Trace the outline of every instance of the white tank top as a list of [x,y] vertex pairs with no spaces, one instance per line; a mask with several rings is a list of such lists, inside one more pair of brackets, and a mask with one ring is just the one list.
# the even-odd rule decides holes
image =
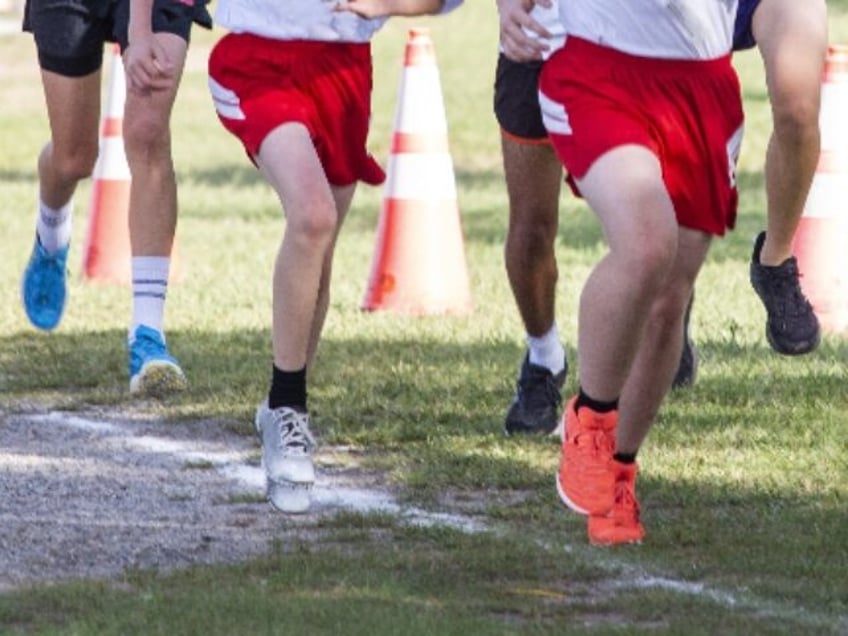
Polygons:
[[[530,16],[551,33],[552,37],[545,39],[550,48],[543,52],[543,57],[546,59],[554,52],[563,45],[565,37],[565,27],[560,19],[559,10],[559,6],[557,2],[553,2],[550,8],[546,8],[541,5],[535,4],[531,11]],[[541,39],[538,35],[525,29],[525,33],[530,37],[534,39]]]

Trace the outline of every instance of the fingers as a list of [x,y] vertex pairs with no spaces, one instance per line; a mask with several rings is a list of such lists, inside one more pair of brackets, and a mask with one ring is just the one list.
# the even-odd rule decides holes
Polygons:
[[388,14],[386,10],[380,2],[364,2],[361,0],[340,0],[334,7],[333,11],[340,12],[348,12],[353,13],[363,18],[368,19]]
[[524,11],[516,11],[502,16],[501,25],[501,42],[505,55],[511,59],[520,62],[542,59],[543,55],[551,47],[543,40],[553,37],[551,33]]
[[176,69],[173,63],[168,59],[166,51],[152,38],[148,40],[134,42],[127,50],[125,56],[125,65],[128,84],[128,88],[138,91],[154,91],[167,90],[173,85]]

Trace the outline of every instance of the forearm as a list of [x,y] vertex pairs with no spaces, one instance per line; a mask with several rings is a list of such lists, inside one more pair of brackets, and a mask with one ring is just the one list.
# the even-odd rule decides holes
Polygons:
[[128,29],[128,36],[130,42],[139,37],[144,37],[148,35],[152,32],[152,20],[153,0],[130,0],[130,13]]
[[444,5],[444,0],[384,0],[386,7],[386,15],[407,16],[413,16],[427,14],[435,14],[440,12]]

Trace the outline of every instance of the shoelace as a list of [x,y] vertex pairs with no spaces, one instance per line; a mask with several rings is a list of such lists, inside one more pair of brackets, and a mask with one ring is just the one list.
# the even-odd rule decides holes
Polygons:
[[133,346],[133,350],[136,351],[139,349],[147,356],[163,356],[166,350],[164,344],[160,341],[143,334],[137,337]]
[[308,454],[315,444],[315,441],[310,431],[306,422],[306,417],[289,410],[286,410],[278,416],[281,446],[285,451],[294,454]]
[[59,286],[55,284],[57,280],[61,280],[64,275],[64,269],[58,258],[54,257],[46,257],[41,260],[40,266],[33,271],[32,278],[35,287],[39,292],[36,297],[41,301],[52,302],[59,294]]
[[558,407],[561,405],[561,396],[555,380],[552,374],[546,374],[542,377],[542,381],[534,381],[533,376],[529,375],[525,378],[521,378],[517,385],[517,390],[522,401],[533,410],[554,405]]
[[614,504],[614,509],[633,515],[636,521],[639,521],[640,510],[638,502],[635,497],[635,493],[631,489],[626,481],[622,480],[618,480],[615,485]]
[[606,431],[598,429],[592,429],[575,436],[574,443],[579,451],[583,454],[587,455],[607,457],[611,457],[614,450],[614,439],[612,435]]
[[776,317],[785,322],[801,317],[805,317],[812,311],[812,307],[801,291],[800,282],[801,275],[794,261],[789,261],[784,267],[778,268],[770,275],[770,285],[772,293],[779,298],[789,298],[785,301],[776,303],[773,309]]

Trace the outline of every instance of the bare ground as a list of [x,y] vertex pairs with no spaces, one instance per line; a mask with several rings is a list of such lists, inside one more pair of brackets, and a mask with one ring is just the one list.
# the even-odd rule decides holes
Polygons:
[[[196,564],[233,563],[267,553],[272,541],[315,536],[318,520],[343,508],[386,510],[413,517],[427,514],[399,507],[379,477],[361,470],[355,449],[320,448],[315,457],[319,475],[309,513],[295,516],[278,514],[264,499],[264,474],[259,464],[260,450],[256,440],[229,432],[222,423],[213,421],[175,423],[133,417],[114,412],[0,414],[0,592],[28,584],[84,578],[113,578],[132,568],[167,570]],[[450,515],[430,521],[451,523]]]

